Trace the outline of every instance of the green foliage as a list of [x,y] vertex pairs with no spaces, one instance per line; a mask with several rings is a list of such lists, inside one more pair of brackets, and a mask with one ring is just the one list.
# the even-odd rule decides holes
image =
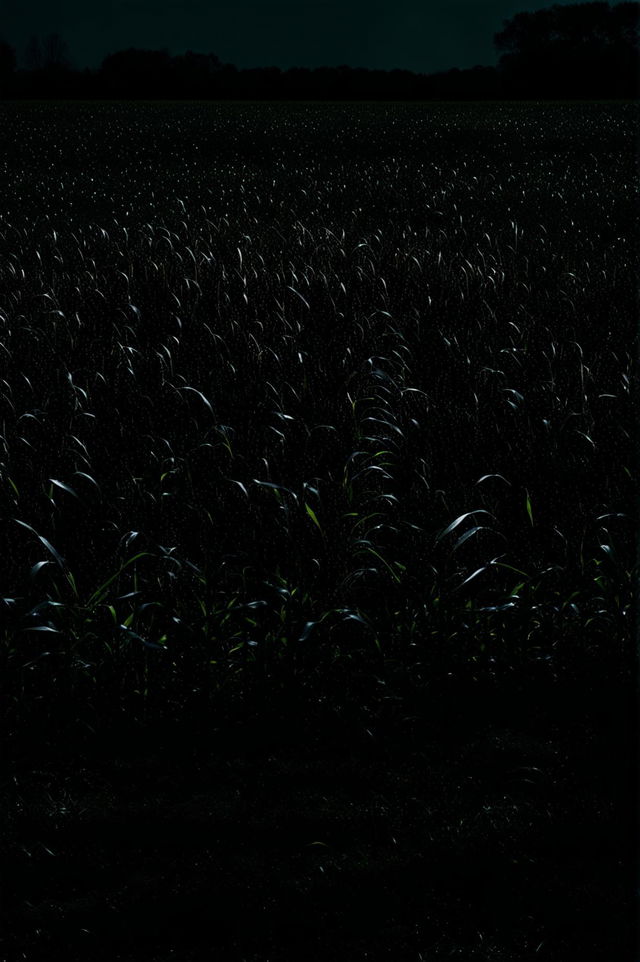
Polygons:
[[[560,672],[604,648],[614,664],[628,648],[630,599],[634,574],[632,449],[636,231],[627,200],[634,169],[635,105],[422,105],[124,104],[24,106],[2,111],[3,130],[16,148],[5,169],[5,206],[0,217],[0,330],[3,361],[0,484],[7,522],[0,530],[3,577],[2,676],[11,725],[25,725],[35,708],[54,723],[61,701],[85,720],[124,711],[149,718],[255,684],[296,685],[318,692],[343,680],[405,674],[506,673],[515,665]],[[556,146],[560,127],[568,148]]]

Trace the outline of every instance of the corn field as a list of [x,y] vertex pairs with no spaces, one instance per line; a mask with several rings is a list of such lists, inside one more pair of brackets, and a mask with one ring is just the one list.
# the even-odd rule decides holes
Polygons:
[[619,667],[631,649],[630,603],[635,567],[634,366],[637,356],[636,104],[362,104],[34,103],[0,105],[0,464],[0,657],[8,729],[95,726],[118,712],[149,720],[254,684],[299,685],[312,695],[404,675],[434,681],[449,676],[508,678],[514,670],[549,679],[594,663]]

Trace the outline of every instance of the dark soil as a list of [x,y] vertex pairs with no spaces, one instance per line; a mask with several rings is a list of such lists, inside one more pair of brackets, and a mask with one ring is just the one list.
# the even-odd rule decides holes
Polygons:
[[436,697],[423,690],[371,712],[297,700],[239,706],[224,719],[193,718],[178,725],[111,729],[90,739],[41,749],[25,741],[10,748],[2,784],[4,937],[0,951],[2,962],[64,959],[68,962],[247,962],[395,960],[569,960],[623,962],[637,958],[633,910],[634,888],[635,711],[630,683],[601,685],[582,682],[571,687],[451,690]]

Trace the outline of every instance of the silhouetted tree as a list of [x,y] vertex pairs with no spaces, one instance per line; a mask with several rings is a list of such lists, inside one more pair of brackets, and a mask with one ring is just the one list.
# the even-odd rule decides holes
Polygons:
[[100,69],[100,78],[105,93],[109,96],[132,98],[139,97],[160,98],[172,95],[172,83],[171,58],[167,50],[143,50],[132,48],[105,57]]
[[42,42],[42,68],[39,79],[37,81],[39,96],[44,92],[49,96],[64,97],[74,93],[75,74],[72,70],[70,57],[66,41],[56,32],[47,35]]
[[242,69],[221,62],[215,54],[189,51],[173,58],[167,50],[124,49],[106,57],[98,71],[72,71],[66,44],[59,34],[31,37],[22,56],[26,70],[15,72],[15,54],[9,45],[0,43],[0,97],[11,88],[16,96],[78,96],[120,98],[171,98],[371,100],[389,99],[474,100],[527,97],[540,98],[632,98],[638,96],[639,63],[640,2],[629,0],[614,5],[597,0],[515,14],[493,38],[500,57],[498,68],[479,66],[463,70],[456,68],[431,74],[420,74],[398,69],[387,71],[348,66],[282,69],[275,67]]
[[32,72],[42,70],[44,63],[44,58],[41,40],[37,35],[32,35],[29,39],[26,45],[23,58],[25,69]]
[[591,2],[571,5],[558,5],[533,12],[521,12],[505,22],[503,29],[494,36],[495,49],[501,54],[499,67],[507,92],[516,96],[597,97],[632,96],[637,84],[638,58],[638,29],[640,18],[640,3],[626,2],[611,6],[606,2]]
[[67,44],[59,33],[50,33],[42,39],[36,35],[31,36],[25,48],[23,60],[27,73],[20,78],[21,91],[28,96],[63,97],[74,93],[77,83],[77,76],[72,70]]
[[219,94],[221,98],[236,99],[238,95],[237,92],[239,72],[237,67],[232,64],[224,64],[219,76]]
[[277,99],[282,96],[284,91],[282,79],[283,75],[281,69],[277,67],[265,67],[263,68],[246,68],[238,72],[235,81],[235,96],[246,99]]
[[283,89],[290,99],[299,100],[313,99],[313,91],[314,89],[312,73],[310,69],[305,67],[292,67],[285,71],[283,75]]
[[218,91],[217,79],[223,67],[219,58],[214,53],[202,54],[189,50],[183,55],[174,57],[171,62],[171,68],[174,96],[181,97],[204,97],[215,96]]
[[0,96],[5,96],[11,87],[16,68],[16,53],[14,48],[4,40],[0,39]]
[[54,32],[47,35],[42,42],[42,67],[46,70],[53,70],[70,69],[71,65],[69,53],[67,45],[63,38],[59,34]]

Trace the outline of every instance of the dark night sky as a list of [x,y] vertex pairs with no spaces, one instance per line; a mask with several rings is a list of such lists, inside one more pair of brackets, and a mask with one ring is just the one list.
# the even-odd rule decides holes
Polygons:
[[0,36],[14,45],[20,56],[30,35],[58,32],[66,39],[75,67],[98,66],[105,54],[129,47],[168,48],[173,55],[191,49],[200,52],[215,52],[221,60],[241,67],[264,66],[335,66],[341,64],[387,69],[397,67],[427,73],[455,66],[462,68],[496,63],[492,37],[505,20],[521,10],[551,6],[554,0],[93,0],[0,0]]

